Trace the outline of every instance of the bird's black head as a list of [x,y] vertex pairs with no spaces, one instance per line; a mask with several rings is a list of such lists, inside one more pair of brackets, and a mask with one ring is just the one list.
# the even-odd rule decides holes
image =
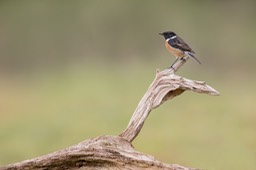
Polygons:
[[177,35],[175,33],[170,31],[166,31],[167,32],[158,33],[163,36],[164,36],[165,40],[166,39],[170,38]]

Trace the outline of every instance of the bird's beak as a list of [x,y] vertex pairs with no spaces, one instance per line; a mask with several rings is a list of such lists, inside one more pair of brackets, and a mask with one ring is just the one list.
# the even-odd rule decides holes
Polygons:
[[159,35],[163,35],[163,33],[159,33]]

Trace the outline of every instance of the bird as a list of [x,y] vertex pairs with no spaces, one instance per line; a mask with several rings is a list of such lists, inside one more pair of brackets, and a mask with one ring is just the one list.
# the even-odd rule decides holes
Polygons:
[[161,35],[165,38],[165,46],[168,51],[176,57],[176,59],[172,65],[171,68],[179,59],[183,59],[184,56],[188,56],[188,57],[192,58],[200,64],[202,63],[196,58],[195,53],[187,43],[175,33],[171,31],[165,31],[167,32],[158,33]]

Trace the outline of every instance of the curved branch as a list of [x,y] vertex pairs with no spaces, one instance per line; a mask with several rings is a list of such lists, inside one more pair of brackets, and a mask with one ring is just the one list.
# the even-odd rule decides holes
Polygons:
[[211,95],[219,95],[219,92],[202,81],[191,80],[175,75],[174,72],[184,64],[188,58],[184,58],[183,60],[180,60],[171,68],[166,69],[162,71],[157,71],[154,81],[153,81],[136,108],[132,117],[127,127],[119,136],[124,138],[130,142],[134,140],[141,130],[143,126],[144,122],[152,110],[156,108],[162,104],[166,101],[171,99],[187,90],[190,90],[195,92],[208,94]]

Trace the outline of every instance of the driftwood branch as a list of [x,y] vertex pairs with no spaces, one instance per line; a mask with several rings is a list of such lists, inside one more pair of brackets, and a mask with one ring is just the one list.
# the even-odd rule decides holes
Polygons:
[[183,58],[183,60],[179,60],[172,68],[166,69],[160,72],[158,70],[155,78],[139,103],[127,127],[124,132],[120,134],[120,136],[131,142],[136,138],[143,126],[144,122],[148,116],[151,110],[156,108],[166,101],[171,99],[187,90],[190,90],[195,92],[208,94],[213,95],[219,95],[219,92],[214,89],[208,85],[204,82],[200,81],[191,80],[175,75],[174,72],[180,68],[184,64],[188,58]]
[[105,169],[151,169],[156,170],[160,169],[173,170],[188,170],[193,169],[174,164],[173,165],[162,163],[156,160],[151,156],[135,151],[131,143],[139,133],[143,126],[143,125],[151,110],[155,109],[166,101],[171,99],[187,90],[213,95],[220,95],[217,91],[204,82],[200,81],[190,80],[173,74],[189,59],[185,57],[181,60],[180,60],[171,68],[166,69],[162,71],[157,71],[156,77],[139,103],[126,129],[118,136],[103,136],[87,140],[78,144],[56,152],[40,157],[13,164],[0,168],[2,170],[34,169],[98,169],[96,170]]
[[162,163],[154,159],[154,157],[135,151],[130,142],[120,137],[114,136],[102,136],[95,138],[91,139],[70,147],[47,155],[29,160],[7,166],[0,169],[3,170],[20,170],[29,169],[33,170],[35,169],[46,170],[59,169],[57,170],[72,169],[100,170],[104,169],[115,170],[119,169],[136,170],[147,169],[160,170],[164,169],[169,170],[192,170],[192,168],[188,168],[178,165],[170,165]]

